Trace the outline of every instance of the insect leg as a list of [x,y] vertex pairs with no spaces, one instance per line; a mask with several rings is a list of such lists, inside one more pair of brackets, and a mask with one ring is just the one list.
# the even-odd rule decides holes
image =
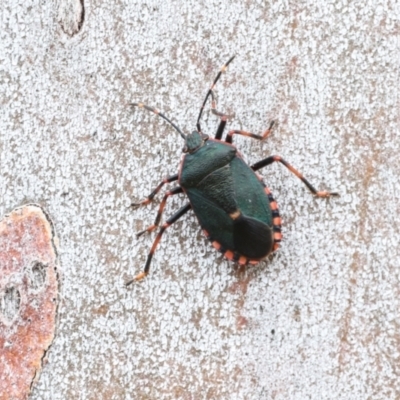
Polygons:
[[145,233],[147,232],[151,232],[156,229],[160,222],[162,214],[164,210],[168,197],[183,192],[182,188],[178,186],[169,191],[164,195],[163,199],[160,204],[159,208],[154,224],[150,226],[146,229],[136,234],[137,237],[139,237]]
[[215,135],[215,139],[220,140],[222,138],[223,132],[225,128],[226,124],[226,118],[222,117],[221,116],[221,120],[216,133]]
[[150,203],[158,192],[160,191],[164,184],[172,182],[178,180],[179,175],[177,174],[166,177],[145,199],[140,202],[131,204],[131,207],[137,207]]
[[191,209],[190,202],[181,208],[164,223],[161,228],[154,241],[151,249],[148,255],[144,270],[144,271],[140,273],[132,280],[126,283],[127,286],[134,282],[142,279],[148,274],[152,258],[158,244],[165,230]]
[[228,115],[223,113],[216,110],[216,99],[213,90],[211,90],[212,103],[211,104],[211,112],[215,115],[219,116],[220,118],[220,123],[217,130],[215,137],[215,139],[219,140],[222,138],[223,132],[225,128],[227,120],[233,117],[232,115]]
[[273,155],[275,156],[270,156],[252,165],[251,168],[255,171],[259,170],[259,169],[271,164],[274,162],[279,162],[285,166],[291,172],[299,178],[307,187],[314,196],[326,198],[332,196],[339,196],[339,194],[335,192],[321,191],[317,191],[306,178],[304,178],[302,174],[293,167],[287,162],[279,156]]
[[236,134],[244,136],[254,138],[252,139],[262,140],[266,139],[270,134],[272,130],[274,124],[273,120],[270,124],[269,128],[261,135],[254,134],[246,131],[238,130],[233,130],[229,131],[226,137],[226,142],[228,143],[232,143],[233,139],[233,135]]

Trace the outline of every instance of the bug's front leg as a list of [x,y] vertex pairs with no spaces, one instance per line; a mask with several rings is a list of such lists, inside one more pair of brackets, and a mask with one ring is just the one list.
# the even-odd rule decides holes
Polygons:
[[287,169],[300,179],[307,187],[314,196],[319,197],[325,198],[333,196],[339,196],[338,192],[317,191],[314,187],[303,175],[280,156],[273,155],[266,158],[252,165],[251,168],[255,171],[259,170],[259,169],[271,164],[274,162],[279,162],[284,165]]
[[217,111],[216,106],[217,108],[215,95],[212,89],[210,92],[212,100],[211,105],[211,112],[215,115],[217,115],[220,119],[220,123],[217,130],[215,137],[215,139],[219,140],[221,139],[228,119],[234,118],[233,117],[233,115],[224,114],[224,113]]
[[164,223],[161,228],[154,241],[151,249],[148,255],[145,266],[144,271],[140,273],[133,279],[126,283],[127,286],[131,284],[135,281],[138,281],[142,279],[147,275],[149,271],[152,258],[157,246],[160,241],[163,234],[165,230],[185,214],[191,209],[190,202],[181,208]]
[[154,224],[150,226],[146,229],[136,234],[137,237],[139,237],[145,233],[147,232],[151,232],[156,229],[160,222],[162,214],[164,210],[168,197],[183,192],[182,188],[178,186],[169,191],[164,195],[163,199],[160,204],[159,208]]
[[130,206],[135,208],[140,206],[143,205],[149,204],[154,198],[164,185],[164,184],[172,182],[178,180],[179,174],[174,174],[176,175],[169,176],[164,179],[145,199],[140,202],[136,203],[132,203]]
[[253,134],[253,133],[241,130],[233,130],[229,131],[226,137],[226,142],[228,143],[232,143],[234,134],[240,135],[253,138],[253,139],[262,140],[266,139],[270,134],[274,125],[274,121],[273,120],[270,124],[268,129],[261,135]]

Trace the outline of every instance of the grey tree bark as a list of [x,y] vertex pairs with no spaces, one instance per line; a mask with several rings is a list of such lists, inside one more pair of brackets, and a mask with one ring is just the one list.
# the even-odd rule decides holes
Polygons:
[[[229,1],[77,1],[3,0],[0,9],[0,215],[26,203],[39,203],[51,216],[59,239],[60,297],[56,335],[40,377],[33,390],[31,399],[395,399],[400,397],[399,373],[400,241],[398,188],[400,184],[399,149],[399,8],[397,1]],[[149,277],[127,289],[123,283],[142,270],[154,234],[137,239],[134,234],[152,224],[159,202],[131,211],[130,202],[143,199],[167,175],[177,173],[183,142],[173,129],[154,115],[128,106],[132,101],[142,101],[163,111],[186,133],[194,129],[202,99],[222,64],[233,54],[237,56],[216,87],[219,108],[235,115],[228,127],[262,133],[272,119],[278,123],[270,139],[261,143],[240,137],[234,141],[249,164],[272,154],[279,154],[302,172],[317,188],[340,191],[340,199],[314,199],[300,181],[278,164],[261,171],[281,209],[284,242],[274,257],[244,272],[215,252],[201,233],[194,214],[189,214],[168,230],[156,252]],[[183,194],[169,199],[164,219],[184,204]],[[219,121],[205,109],[204,130],[213,135]]]

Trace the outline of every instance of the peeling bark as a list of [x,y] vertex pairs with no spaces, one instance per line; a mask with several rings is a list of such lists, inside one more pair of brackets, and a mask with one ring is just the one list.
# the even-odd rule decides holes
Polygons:
[[26,399],[39,375],[47,351],[52,342],[54,337],[58,298],[57,259],[54,231],[50,220],[40,207],[33,205],[28,205],[15,210],[0,221],[0,377],[0,399]]

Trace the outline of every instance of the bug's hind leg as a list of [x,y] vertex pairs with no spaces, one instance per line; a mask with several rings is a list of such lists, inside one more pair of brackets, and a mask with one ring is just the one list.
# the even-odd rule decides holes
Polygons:
[[147,232],[151,232],[156,229],[160,222],[162,214],[164,210],[168,197],[183,192],[182,188],[178,186],[169,191],[164,195],[163,199],[160,204],[154,224],[150,226],[146,229],[136,234],[137,237],[139,237],[145,233]]
[[138,206],[149,204],[154,198],[161,189],[162,188],[164,184],[172,182],[178,180],[179,175],[177,174],[166,177],[145,199],[140,202],[131,204],[131,207],[140,207]]
[[190,203],[185,205],[169,218],[162,226],[154,241],[151,249],[148,255],[144,270],[140,273],[132,280],[126,283],[127,286],[131,284],[135,281],[141,280],[147,275],[149,271],[152,258],[157,246],[160,241],[163,234],[165,230],[185,214],[191,209]]
[[326,198],[332,196],[339,196],[338,192],[317,191],[305,177],[297,170],[287,162],[279,156],[274,155],[266,158],[252,165],[251,168],[255,171],[259,170],[259,169],[271,164],[274,162],[279,162],[285,166],[291,172],[301,180],[305,184],[312,194],[318,197]]
[[274,125],[274,121],[272,121],[269,126],[267,130],[261,135],[253,134],[253,133],[241,130],[233,130],[229,131],[226,137],[226,142],[228,143],[232,143],[233,139],[233,135],[235,135],[235,134],[253,138],[253,139],[262,140],[266,139],[270,134],[272,130]]

